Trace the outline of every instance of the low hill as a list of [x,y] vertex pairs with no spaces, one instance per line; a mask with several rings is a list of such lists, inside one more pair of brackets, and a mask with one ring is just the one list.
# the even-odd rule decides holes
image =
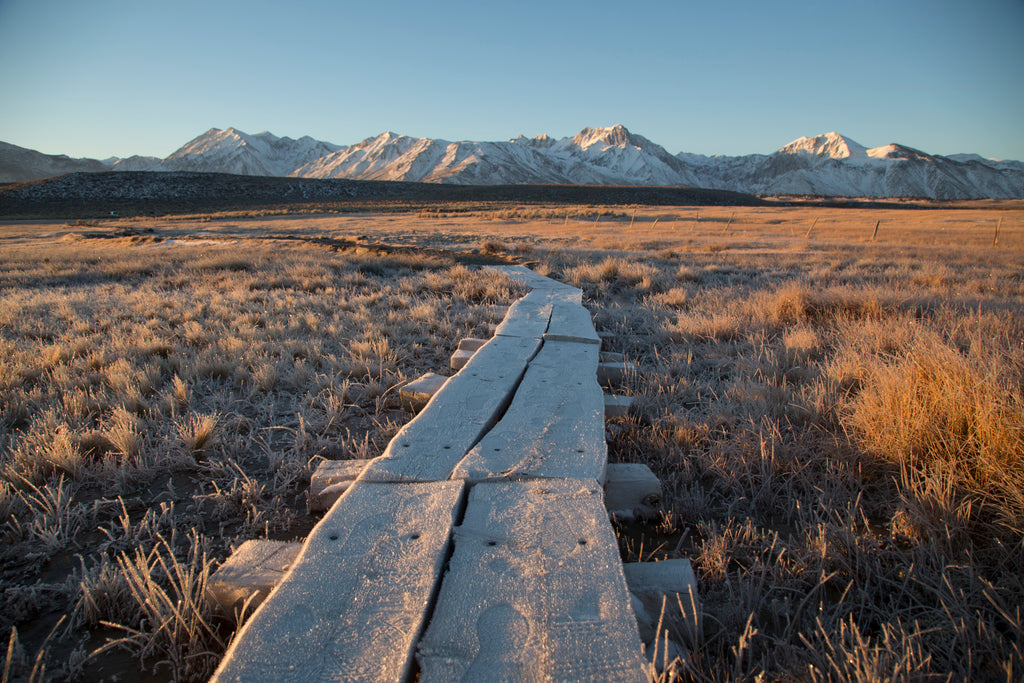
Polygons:
[[204,173],[164,172],[127,172],[119,173],[75,173],[37,181],[0,186],[0,216],[24,218],[75,218],[108,216],[157,215],[257,209],[294,210],[311,207],[360,209],[387,204],[409,207],[442,205],[451,203],[713,205],[760,205],[766,202],[755,196],[736,192],[685,187],[602,186],[592,185],[453,185],[426,183],[268,177]]

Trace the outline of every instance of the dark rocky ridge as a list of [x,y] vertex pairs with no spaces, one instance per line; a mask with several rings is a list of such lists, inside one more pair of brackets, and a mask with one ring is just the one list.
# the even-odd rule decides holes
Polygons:
[[754,206],[767,203],[756,196],[729,191],[679,187],[567,185],[461,185],[332,179],[311,179],[180,172],[108,172],[104,173],[74,173],[31,182],[0,185],[0,216],[15,218],[88,218],[108,216],[158,215],[247,210],[298,210],[312,207],[346,209],[374,208],[383,204],[413,208],[459,203],[492,204],[717,205]]

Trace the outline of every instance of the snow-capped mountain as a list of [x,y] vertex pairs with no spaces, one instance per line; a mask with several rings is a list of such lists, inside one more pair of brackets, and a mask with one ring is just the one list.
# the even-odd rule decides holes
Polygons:
[[[104,170],[199,171],[249,175],[493,185],[518,184],[575,184],[688,186],[765,195],[808,195],[858,197],[923,197],[937,199],[1024,198],[1024,162],[992,160],[969,154],[937,156],[896,143],[870,148],[835,132],[797,139],[772,153],[740,156],[708,156],[685,153],[674,155],[646,138],[617,125],[603,128],[585,128],[577,135],[556,140],[544,135],[494,142],[452,141],[410,137],[388,132],[347,147],[303,137],[297,140],[264,132],[252,136],[236,129],[210,129],[163,160],[145,157],[100,161],[47,157],[77,163],[99,164]],[[25,152],[37,153],[8,145],[0,146],[0,181],[21,180],[77,170],[99,170],[21,163]]]
[[147,171],[158,170],[162,160],[158,157],[134,155],[126,158],[119,158],[115,157],[103,161],[109,164],[111,170],[124,172],[127,171]]
[[[861,197],[923,197],[935,199],[968,199],[989,197],[1024,198],[1024,171],[1004,162],[970,159],[961,161],[927,153],[895,143],[869,149],[853,140],[834,132],[812,137],[801,137],[768,156],[753,155],[738,157],[705,157],[701,170],[702,187],[737,190],[763,195],[803,195]],[[681,154],[676,157],[694,164],[693,155]]]
[[867,154],[867,148],[835,132],[825,134],[812,137],[801,137],[782,147],[777,153],[793,155],[808,155],[812,157],[826,157],[832,159],[863,159]]
[[[609,178],[608,182],[623,184],[673,185],[699,185],[699,178],[683,163],[660,146],[639,135],[631,134],[622,124],[607,128],[586,128],[569,141],[565,138],[553,146],[570,161],[569,174],[575,174],[577,166],[592,168]],[[640,181],[627,182],[626,178],[634,178]]]
[[1024,171],[1024,161],[993,159],[987,159],[977,154],[953,154],[946,157],[951,160],[963,163],[972,162],[979,162],[997,168]]
[[294,169],[288,174],[297,177],[326,178],[342,178],[407,181],[420,181],[443,157],[445,148],[451,143],[423,138],[418,139],[386,132],[348,147],[342,147],[333,152]]
[[1024,164],[967,158],[960,160],[931,155],[896,143],[871,149],[835,132],[797,139],[770,155],[723,156],[673,155],[646,138],[618,125],[604,128],[586,128],[574,137],[556,140],[544,135],[533,138],[521,136],[506,142],[451,141],[401,136],[390,131],[318,158],[289,172],[296,177],[410,181],[464,184],[526,184],[682,185],[769,195],[801,195],[899,197],[905,196],[950,199],[993,197],[1024,198]]
[[423,138],[417,139],[386,133],[341,150],[294,171],[292,175],[303,177],[417,181],[465,184],[521,184],[525,183],[659,185],[698,185],[697,178],[690,174],[685,164],[646,138],[632,134],[621,125],[608,128],[586,128],[574,137],[555,141],[547,136],[528,138],[521,136],[507,142],[453,142]]
[[214,128],[189,142],[158,164],[157,168],[147,170],[217,172],[247,175],[272,176],[287,176],[295,169],[335,151],[339,146],[316,140],[308,136],[295,140],[288,137],[278,137],[268,132],[250,135],[233,128],[222,130]]

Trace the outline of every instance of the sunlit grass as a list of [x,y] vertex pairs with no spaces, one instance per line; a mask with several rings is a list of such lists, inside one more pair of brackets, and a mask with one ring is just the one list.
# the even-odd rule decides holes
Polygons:
[[[175,679],[206,679],[229,637],[204,604],[202,580],[239,541],[255,537],[301,538],[311,525],[304,511],[309,475],[321,458],[373,458],[409,415],[399,409],[396,387],[422,371],[446,369],[448,355],[461,338],[485,333],[491,303],[511,303],[523,290],[505,278],[431,255],[340,254],[318,246],[250,241],[244,246],[59,238],[5,247],[0,255],[0,422],[0,508],[5,514],[0,552],[10,569],[3,584],[28,598],[0,602],[2,623],[20,624],[18,647],[40,647],[23,626],[58,606],[75,617],[46,644],[52,676],[86,675],[114,657],[106,648],[62,665],[53,653],[104,622],[120,625],[119,647],[135,652],[143,670],[169,668]],[[44,575],[61,586],[44,594],[30,588]],[[21,571],[27,557],[33,570]]]
[[[489,304],[512,302],[523,290],[429,249],[521,257],[539,272],[580,286],[600,328],[613,334],[604,347],[639,363],[641,374],[627,381],[637,409],[608,431],[612,458],[649,463],[665,484],[666,511],[641,540],[623,541],[625,559],[690,556],[698,573],[702,618],[688,658],[662,664],[664,680],[780,679],[793,680],[1007,680],[1024,669],[1020,638],[1024,597],[1024,470],[1020,428],[1024,366],[1024,234],[1019,211],[1007,213],[998,249],[991,249],[991,211],[839,211],[796,206],[768,209],[662,208],[546,207],[373,216],[139,221],[178,245],[150,239],[81,239],[72,226],[17,228],[0,252],[0,545],[5,564],[0,620],[11,625],[12,671],[26,677],[46,663],[54,677],[87,676],[111,656],[75,644],[106,621],[141,662],[126,678],[157,668],[180,678],[205,678],[231,632],[195,598],[203,579],[239,541],[252,537],[301,538],[309,528],[304,495],[311,470],[321,458],[374,458],[409,416],[398,409],[396,386],[425,371],[445,372],[449,355],[462,337],[488,337]],[[320,235],[362,243],[401,244],[406,251],[333,251],[311,240]],[[188,245],[187,237],[199,229],[226,243]],[[72,616],[45,641],[54,610]],[[162,610],[139,622],[139,596]],[[869,240],[877,215],[883,222],[876,241]],[[669,604],[665,624],[679,619]],[[277,234],[303,239],[263,241]]]

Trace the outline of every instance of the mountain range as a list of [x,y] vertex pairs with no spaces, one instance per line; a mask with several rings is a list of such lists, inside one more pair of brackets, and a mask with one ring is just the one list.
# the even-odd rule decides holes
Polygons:
[[585,129],[572,138],[553,139],[545,135],[495,142],[451,141],[409,137],[388,132],[347,147],[305,137],[294,139],[265,132],[249,134],[233,128],[208,130],[164,159],[137,156],[96,160],[44,154],[0,142],[0,182],[21,182],[65,173],[85,171],[165,171],[221,173],[260,176],[404,181],[473,185],[535,184],[684,186],[735,191],[760,195],[805,195],[847,197],[915,197],[941,199],[1024,198],[1024,162],[992,160],[970,154],[946,156],[934,155],[895,143],[870,149],[836,132],[800,138],[767,155],[709,156],[684,153],[673,155],[657,144],[620,126]]

